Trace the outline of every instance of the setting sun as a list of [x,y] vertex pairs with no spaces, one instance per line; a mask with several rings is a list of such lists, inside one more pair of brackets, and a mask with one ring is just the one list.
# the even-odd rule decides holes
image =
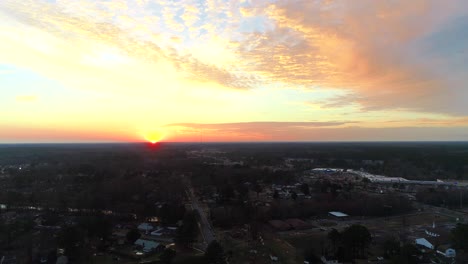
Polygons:
[[145,137],[146,140],[153,144],[160,142],[164,137],[164,134],[162,132],[158,131],[154,131],[147,133]]
[[0,143],[133,142],[219,142],[322,141],[468,141],[468,88],[468,74],[468,1],[405,0],[381,1],[276,0],[236,1],[210,0],[153,1],[144,0],[85,0],[63,1],[39,0],[0,0]]

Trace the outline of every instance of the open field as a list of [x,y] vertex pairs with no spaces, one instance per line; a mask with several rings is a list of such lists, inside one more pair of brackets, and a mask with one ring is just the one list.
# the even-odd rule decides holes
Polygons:
[[[289,250],[296,260],[300,260],[303,257],[306,250],[313,250],[316,255],[320,255],[327,250],[327,234],[333,227],[340,231],[353,224],[360,224],[364,225],[368,228],[375,240],[385,240],[386,238],[394,236],[403,232],[411,234],[412,230],[417,230],[431,227],[434,221],[438,225],[455,225],[455,219],[450,217],[432,212],[420,212],[420,213],[384,218],[378,218],[358,220],[342,221],[335,221],[336,225],[328,225],[332,221],[327,221],[327,226],[331,226],[324,231],[318,228],[308,230],[298,231],[281,232],[279,236],[285,243],[290,245],[296,250]],[[380,246],[371,246],[369,250],[372,255],[377,256],[383,253]]]

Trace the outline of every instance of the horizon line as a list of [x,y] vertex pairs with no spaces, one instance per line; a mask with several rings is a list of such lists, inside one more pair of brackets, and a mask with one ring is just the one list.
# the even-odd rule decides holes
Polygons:
[[112,145],[140,144],[201,144],[259,144],[268,143],[272,144],[277,143],[342,143],[468,143],[468,140],[382,140],[378,141],[372,140],[361,140],[357,141],[349,140],[328,140],[324,141],[205,141],[201,142],[197,141],[162,141],[154,143],[149,142],[145,141],[104,141],[68,142],[0,142],[0,146],[3,145],[89,145],[93,144],[104,145]]

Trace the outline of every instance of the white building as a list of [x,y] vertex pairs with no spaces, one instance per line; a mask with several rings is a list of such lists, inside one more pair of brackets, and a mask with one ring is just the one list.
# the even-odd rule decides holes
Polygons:
[[434,249],[434,245],[426,239],[424,238],[419,238],[415,240],[415,243],[418,245],[423,246],[429,249]]
[[328,213],[331,215],[339,218],[348,217],[348,215],[344,213],[336,211],[332,211]]

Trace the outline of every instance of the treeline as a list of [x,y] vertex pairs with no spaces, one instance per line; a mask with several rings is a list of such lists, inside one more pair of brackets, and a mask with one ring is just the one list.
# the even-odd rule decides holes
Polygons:
[[337,231],[336,229],[332,229],[328,234],[327,238],[331,241],[331,249],[330,253],[340,261],[352,261],[356,258],[367,258],[367,249],[370,244],[372,240],[371,234],[365,226],[359,225],[352,225],[341,232]]
[[341,211],[353,216],[370,216],[381,217],[407,213],[413,210],[411,203],[407,198],[391,194],[385,195],[349,194],[335,198],[330,194],[324,194],[310,200],[275,200],[267,206],[263,205],[256,205],[252,203],[224,205],[211,209],[211,215],[214,225],[221,227],[230,227],[234,225],[246,224],[255,221],[266,222],[270,220],[296,218],[307,218],[319,215],[325,215],[332,211]]
[[468,190],[461,190],[463,189],[453,190],[437,189],[432,187],[428,188],[420,189],[416,194],[416,198],[419,202],[435,206],[439,206],[453,208],[459,208],[468,205]]
[[192,183],[195,187],[202,188],[205,186],[210,185],[220,189],[227,185],[232,185],[237,186],[246,183],[250,183],[261,182],[267,184],[271,183],[282,184],[286,184],[293,183],[297,175],[294,171],[281,170],[271,171],[273,170],[252,167],[248,166],[235,166],[229,167],[204,164],[201,162],[194,166],[189,174],[191,175]]
[[[358,169],[363,168],[367,171],[394,177],[404,177],[410,179],[433,180],[441,178],[468,179],[468,144],[463,142],[451,143],[436,142],[432,143],[393,143],[289,143],[267,144],[243,144],[220,147],[231,151],[226,155],[236,160],[245,160],[247,164],[259,164],[276,165],[282,162],[283,158],[308,158],[314,160],[313,167],[334,167]],[[365,160],[382,160],[383,164],[366,165],[361,162]]]
[[404,197],[390,194],[386,195],[349,194],[333,199],[330,194],[325,194],[315,199],[296,202],[289,200],[280,200],[272,204],[270,209],[268,210],[269,218],[274,219],[301,218],[305,218],[313,216],[326,214],[331,211],[341,211],[353,216],[375,216],[379,217],[405,213],[413,210],[410,202]]
[[[51,178],[38,176],[35,178],[29,175],[25,176],[21,175],[4,180],[0,194],[0,203],[13,207],[21,207],[30,206],[46,208],[66,213],[70,208],[86,212],[93,211],[109,210],[119,214],[135,214],[140,217],[161,215],[161,211],[177,214],[178,208],[184,205],[185,190],[178,175],[174,175],[170,173],[152,172],[143,173],[130,171],[125,171],[116,175],[99,177],[84,175],[55,175]],[[24,177],[30,178],[29,185],[16,189],[14,182]],[[168,219],[180,218],[180,213],[178,217],[167,216]],[[171,205],[170,210],[165,210],[167,204]]]

